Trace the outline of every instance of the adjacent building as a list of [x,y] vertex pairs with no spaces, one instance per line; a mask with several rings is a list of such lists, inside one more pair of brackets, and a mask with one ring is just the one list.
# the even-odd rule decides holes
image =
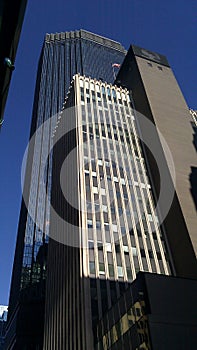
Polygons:
[[[156,135],[155,140],[156,147],[159,151],[159,157],[162,161],[163,165],[162,170],[165,174],[165,182],[167,190],[175,188],[175,193],[173,201],[167,216],[164,221],[166,232],[170,246],[176,271],[179,276],[189,276],[193,278],[197,276],[196,258],[197,246],[197,236],[196,197],[195,193],[196,189],[196,171],[197,167],[196,148],[196,126],[194,129],[195,117],[195,112],[190,112],[170,66],[165,56],[132,45],[129,49],[126,57],[117,77],[116,82],[118,85],[127,87],[132,93],[132,97],[135,108],[138,113],[143,115],[151,121],[159,130],[165,139],[172,155],[175,169],[176,181],[174,186],[169,169],[167,156],[163,151],[162,139],[160,134]],[[154,157],[149,150],[145,147],[146,156],[149,167],[152,180],[154,184],[156,201],[158,200],[161,187],[160,175]],[[142,134],[147,132],[139,118],[140,128]],[[161,215],[164,210],[165,199],[159,208]]]

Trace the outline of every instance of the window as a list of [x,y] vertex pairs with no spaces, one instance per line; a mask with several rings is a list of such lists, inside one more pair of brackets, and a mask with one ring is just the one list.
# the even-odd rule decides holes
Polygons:
[[104,212],[108,212],[108,207],[106,205],[102,205],[102,211]]
[[104,263],[99,263],[99,274],[105,274],[105,272]]
[[101,222],[100,221],[96,221],[96,227],[97,229],[101,229]]
[[123,277],[123,270],[122,266],[117,266],[118,273],[118,277]]
[[100,188],[100,191],[101,195],[105,195],[106,194],[106,190],[104,188]]
[[107,253],[108,252],[112,252],[112,247],[111,243],[106,243],[105,245]]
[[157,252],[157,256],[158,260],[162,260],[161,253],[159,252]]
[[121,184],[125,185],[125,179],[123,178],[121,178],[120,181]]
[[109,275],[110,277],[114,277],[114,266],[111,264],[109,264],[108,267],[109,271]]
[[[115,207],[111,207],[111,214],[115,219]],[[110,192],[112,192],[111,190]],[[112,198],[112,197],[111,196],[111,198]]]
[[90,274],[95,274],[95,263],[93,262],[89,262]]
[[[95,213],[101,212],[100,211],[100,204],[95,203],[94,205]],[[100,227],[95,226],[98,228]]]
[[126,234],[126,228],[122,226],[121,229],[121,233],[122,235]]
[[98,193],[98,188],[97,187],[93,187],[92,191],[93,189],[93,193],[99,194]]
[[113,88],[112,90],[112,95],[115,99],[116,97],[116,92]]
[[152,223],[153,219],[151,214],[148,214],[148,218],[150,222],[151,221]]
[[119,243],[115,243],[115,247],[116,253],[120,253],[120,244]]
[[94,249],[94,241],[93,240],[89,240],[88,243],[89,250],[90,249]]
[[128,280],[132,280],[132,273],[130,268],[127,268],[127,276]]
[[144,249],[140,249],[141,257],[146,257],[145,252],[145,250]]
[[95,177],[93,177],[93,187],[96,187],[98,185],[97,180],[97,178]]
[[109,231],[109,223],[104,223],[104,227],[106,231]]
[[159,71],[160,70],[162,70],[164,69],[160,66],[158,66]]
[[97,241],[97,246],[98,250],[103,250],[103,242],[101,241]]
[[112,225],[113,232],[118,232],[118,228],[117,225],[113,224]]
[[123,245],[123,249],[124,253],[129,253],[129,249],[128,246]]
[[98,165],[101,165],[102,167],[103,163],[102,159],[98,159]]
[[92,228],[93,227],[93,223],[92,220],[87,220],[88,228]]
[[132,247],[132,252],[133,256],[137,256],[137,249],[134,247]]

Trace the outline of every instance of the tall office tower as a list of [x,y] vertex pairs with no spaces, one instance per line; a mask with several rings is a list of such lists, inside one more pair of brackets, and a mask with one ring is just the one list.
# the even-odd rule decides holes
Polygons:
[[[131,46],[123,63],[117,77],[116,83],[126,87],[132,91],[132,95],[136,110],[140,113],[144,115],[153,122],[163,135],[170,149],[174,163],[176,175],[176,183],[174,188],[168,168],[167,161],[162,149],[162,143],[160,135],[155,138],[155,143],[160,153],[160,158],[163,164],[163,170],[166,174],[166,181],[169,185],[167,189],[175,189],[175,193],[173,201],[168,214],[164,222],[176,271],[179,276],[188,277],[197,277],[196,257],[197,249],[197,238],[196,231],[197,227],[196,206],[196,183],[197,179],[196,146],[196,128],[192,127],[195,120],[195,112],[192,113],[194,119],[193,120],[177,82],[165,56],[135,46]],[[149,165],[151,175],[156,191],[156,195],[158,199],[160,188],[160,179],[156,162],[149,150],[146,150],[146,155]],[[142,135],[145,131],[143,125],[140,125]],[[163,209],[161,204],[160,208],[161,214]]]
[[75,75],[64,105],[64,109],[59,116],[53,139],[54,141],[51,208],[51,217],[46,298],[44,349],[50,350],[57,349],[93,349],[98,340],[99,334],[95,333],[98,320],[102,319],[105,313],[118,299],[130,282],[134,280],[139,270],[160,273],[168,275],[172,273],[166,239],[161,227],[159,227],[146,167],[138,135],[134,108],[128,91],[98,80],[79,75]]
[[[125,50],[119,43],[83,30],[73,32],[46,35],[39,63],[33,110],[30,139],[37,129],[36,137],[29,147],[24,185],[24,192],[25,200],[22,201],[12,279],[9,304],[8,327],[8,335],[7,340],[10,348],[22,348],[25,343],[28,348],[42,342],[42,334],[44,299],[45,290],[44,281],[46,276],[47,250],[50,214],[47,198],[50,194],[51,188],[51,174],[52,164],[50,155],[47,165],[43,161],[52,144],[52,136],[54,121],[51,117],[57,114],[62,107],[67,90],[74,74],[79,73],[96,78],[114,82],[114,71],[112,65],[116,63],[121,64],[125,56]],[[45,176],[46,190],[41,185],[41,173],[45,168]],[[32,323],[26,318],[31,313]],[[46,120],[50,120],[50,122],[39,128]],[[34,312],[30,313],[32,309],[32,299],[33,303]]]

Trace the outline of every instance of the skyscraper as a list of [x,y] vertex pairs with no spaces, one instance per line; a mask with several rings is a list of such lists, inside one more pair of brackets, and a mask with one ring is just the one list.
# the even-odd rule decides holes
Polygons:
[[52,180],[51,217],[46,296],[46,309],[44,349],[85,349],[92,349],[97,340],[96,327],[98,322],[125,290],[129,282],[134,280],[138,271],[145,271],[169,274],[173,272],[164,234],[159,226],[150,185],[137,131],[135,111],[128,90],[116,87],[104,82],[82,76],[75,75],[65,102],[65,108],[59,116],[53,139],[54,143]]
[[[8,325],[10,337],[9,342],[14,344],[16,340],[14,336],[17,328],[17,317],[23,320],[23,316],[18,316],[21,310],[22,315],[27,312],[25,308],[30,308],[32,299],[36,300],[34,307],[38,314],[43,315],[45,288],[48,237],[50,217],[50,209],[47,205],[47,199],[51,192],[52,153],[50,156],[47,165],[42,163],[52,144],[52,133],[57,119],[50,118],[58,113],[62,108],[64,100],[74,74],[79,73],[113,83],[114,73],[112,66],[115,63],[121,64],[125,56],[126,51],[119,43],[83,30],[73,32],[69,32],[46,35],[39,62],[30,135],[30,140],[38,128],[34,141],[29,146],[24,182],[24,197],[22,202],[18,230],[16,249],[12,277],[9,306]],[[26,332],[30,337],[24,341],[34,344],[37,340],[35,334],[39,334],[39,343],[42,332],[42,320],[40,315],[40,324],[37,323],[37,331],[33,332],[30,325]],[[41,187],[40,173],[45,169],[46,190]],[[51,119],[50,123],[39,129],[43,122]],[[18,339],[23,343],[23,334],[19,333]]]

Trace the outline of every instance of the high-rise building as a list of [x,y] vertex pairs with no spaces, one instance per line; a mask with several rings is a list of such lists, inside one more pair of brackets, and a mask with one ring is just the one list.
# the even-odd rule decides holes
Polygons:
[[75,75],[64,105],[64,109],[59,116],[53,138],[54,142],[52,182],[50,240],[49,245],[47,285],[46,292],[46,311],[44,345],[44,349],[51,350],[55,348],[62,349],[92,349],[97,336],[96,332],[98,320],[102,319],[105,313],[127,288],[129,282],[134,280],[138,271],[148,271],[167,275],[174,272],[165,234],[159,226],[146,167],[137,130],[136,117],[129,91],[89,77]]
[[[136,47],[134,55],[130,48],[125,60],[126,51],[119,43],[85,31],[80,31],[46,35],[39,63],[27,160],[24,184],[24,195],[21,208],[9,304],[6,349],[51,350],[108,349],[103,342],[104,330],[109,329],[105,323],[106,315],[136,277],[139,270],[168,275],[195,277],[195,258],[192,244],[195,240],[193,232],[193,208],[190,197],[189,202],[192,212],[187,221],[186,201],[181,194],[181,185],[184,189],[182,178],[178,173],[179,187],[172,199],[172,208],[164,221],[163,207],[155,209],[160,187],[158,170],[151,153],[140,139],[144,132],[143,125],[140,121],[139,111],[156,124],[160,110],[169,114],[166,89],[174,93],[183,110],[183,102],[166,58]],[[167,164],[162,171],[170,188],[174,190]],[[191,152],[189,160],[185,156],[183,164],[188,168],[194,152],[189,148]],[[148,65],[142,69],[138,61],[139,52],[144,55],[142,64]],[[176,152],[178,163],[174,165],[180,173],[181,155]],[[115,69],[121,64],[121,68],[114,86]],[[156,147],[162,150],[159,137],[155,132]],[[155,101],[157,90],[162,92],[160,101]],[[162,132],[168,141],[168,133],[163,126]],[[161,158],[166,165],[165,155],[160,151]],[[152,68],[157,68],[157,72],[146,72]],[[162,80],[162,87],[155,85]],[[121,349],[115,344],[113,349]],[[110,321],[115,323],[116,317]]]
[[[37,342],[36,333],[41,343],[43,316],[47,255],[47,251],[50,215],[50,208],[47,203],[48,195],[50,198],[51,186],[52,153],[49,157],[47,167],[43,162],[52,144],[52,137],[53,129],[56,123],[56,119],[51,117],[57,114],[62,108],[64,100],[74,74],[79,73],[109,82],[114,82],[114,72],[113,63],[121,64],[125,56],[126,52],[122,45],[114,41],[86,31],[81,31],[69,32],[46,35],[39,63],[34,102],[30,137],[30,139],[38,128],[34,141],[29,146],[24,183],[24,197],[22,201],[18,230],[17,240],[10,293],[8,323],[9,334],[7,338],[9,343],[15,343],[17,326],[17,319],[24,320],[25,333],[30,335],[24,342],[28,342],[29,346]],[[34,314],[41,315],[38,322],[34,318],[34,332],[32,325],[25,322],[25,315],[31,308],[32,299],[34,299]],[[40,174],[46,166],[45,178],[47,191],[41,185]],[[17,338],[23,343],[23,335],[19,332]],[[38,129],[46,120],[50,120],[42,129]]]

